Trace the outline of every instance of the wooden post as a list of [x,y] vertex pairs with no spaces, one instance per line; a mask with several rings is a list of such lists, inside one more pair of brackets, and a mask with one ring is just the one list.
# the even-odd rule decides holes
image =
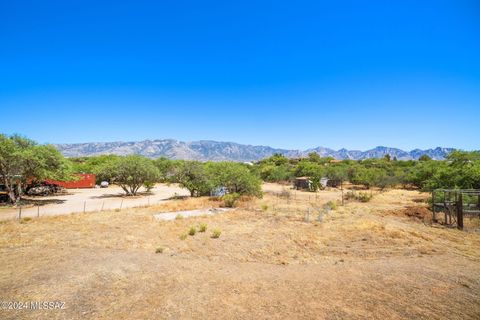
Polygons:
[[86,201],[84,201],[84,204],[83,213],[87,212],[86,211]]
[[444,224],[447,225],[448,223],[447,209],[450,210],[450,209],[447,205],[446,195],[447,193],[448,192],[444,191],[444,216],[445,214],[444,220]]
[[101,211],[103,211],[105,202],[104,200],[102,203]]
[[343,180],[341,183],[341,188],[342,202],[342,206],[344,206],[344,193],[343,184]]
[[463,230],[463,198],[462,193],[459,193],[458,195],[457,208],[457,228],[461,230]]
[[120,210],[121,210],[123,205],[123,201],[124,199],[121,200]]
[[40,206],[38,204],[37,209],[37,219],[39,216],[39,210]]
[[436,222],[435,209],[435,190],[433,190],[432,193],[432,218],[433,222]]
[[20,221],[22,212],[22,208],[20,205],[19,209],[19,213],[18,218]]

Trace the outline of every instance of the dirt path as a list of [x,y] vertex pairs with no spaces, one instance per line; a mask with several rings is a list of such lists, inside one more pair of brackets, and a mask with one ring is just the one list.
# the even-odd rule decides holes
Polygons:
[[[22,208],[21,216],[25,217],[50,216],[84,212],[94,212],[104,210],[111,210],[153,205],[166,200],[176,195],[184,196],[189,195],[188,191],[175,185],[157,184],[150,194],[145,194],[134,197],[125,197],[122,189],[117,186],[111,186],[107,188],[81,189],[69,189],[68,194],[55,196],[28,198],[35,201],[40,205]],[[14,219],[19,216],[19,208],[2,208],[0,211],[0,220]]]

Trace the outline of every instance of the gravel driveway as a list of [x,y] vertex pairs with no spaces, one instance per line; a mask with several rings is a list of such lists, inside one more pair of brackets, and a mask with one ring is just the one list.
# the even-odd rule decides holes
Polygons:
[[[117,186],[110,186],[109,188],[79,189],[68,189],[68,194],[44,197],[33,197],[28,199],[34,200],[38,205],[22,207],[21,217],[31,217],[51,215],[58,215],[83,212],[91,212],[103,210],[112,210],[122,208],[128,208],[152,205],[168,199],[176,195],[183,196],[188,196],[190,192],[175,185],[157,184],[152,190],[150,194],[144,194],[134,197],[125,197],[122,189]],[[12,219],[18,217],[19,212],[19,208],[0,208],[0,220]]]

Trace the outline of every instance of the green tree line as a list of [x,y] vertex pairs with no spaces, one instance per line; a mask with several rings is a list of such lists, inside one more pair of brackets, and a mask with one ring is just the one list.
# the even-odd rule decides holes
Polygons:
[[277,154],[251,165],[233,162],[204,162],[169,159],[165,158],[151,159],[137,155],[126,156],[106,155],[65,159],[52,145],[40,145],[29,139],[16,135],[0,135],[0,184],[7,194],[11,203],[17,202],[28,184],[35,180],[53,179],[58,180],[75,180],[75,173],[93,173],[97,175],[97,184],[105,180],[118,185],[129,195],[135,195],[143,187],[148,190],[157,182],[176,183],[189,190],[191,196],[200,196],[207,195],[219,188],[225,188],[228,192],[243,195],[261,196],[261,181],[271,182],[290,181],[297,177],[308,176],[316,188],[320,187],[320,179],[324,177],[342,182],[363,185],[367,188],[376,187],[384,189],[390,187],[417,188],[424,191],[442,188],[480,189],[480,152],[453,151],[445,160],[437,161],[423,155],[418,161],[411,160],[401,161],[387,156],[382,159],[348,160],[336,161],[332,158],[323,158],[314,152],[304,158],[290,159],[282,155]]
[[317,153],[311,153],[308,157],[299,159],[290,159],[278,154],[261,161],[255,166],[255,171],[265,181],[275,182],[292,180],[297,177],[307,176],[314,182],[324,177],[343,182],[347,181],[356,184],[363,185],[367,188],[376,187],[383,189],[388,187],[417,188],[424,191],[429,191],[440,188],[480,189],[480,152],[454,151],[448,155],[445,160],[433,160],[426,156],[422,156],[418,161],[412,160],[401,161],[392,158],[388,155],[381,159],[350,160],[336,161],[332,158],[321,158]]

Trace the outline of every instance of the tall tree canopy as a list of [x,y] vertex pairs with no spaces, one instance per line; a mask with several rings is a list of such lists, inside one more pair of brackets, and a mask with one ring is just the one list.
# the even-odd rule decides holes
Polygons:
[[146,184],[148,185],[159,180],[159,171],[150,159],[137,155],[132,155],[130,156],[115,158],[111,159],[98,168],[97,173],[104,178],[120,186],[124,190],[127,195],[136,195],[141,186]]
[[33,180],[43,180],[47,179],[64,180],[71,179],[71,169],[70,164],[60,153],[57,149],[50,145],[39,145],[29,139],[16,135],[8,136],[0,133],[0,179],[8,194],[10,202],[17,203],[20,199],[27,184]]

